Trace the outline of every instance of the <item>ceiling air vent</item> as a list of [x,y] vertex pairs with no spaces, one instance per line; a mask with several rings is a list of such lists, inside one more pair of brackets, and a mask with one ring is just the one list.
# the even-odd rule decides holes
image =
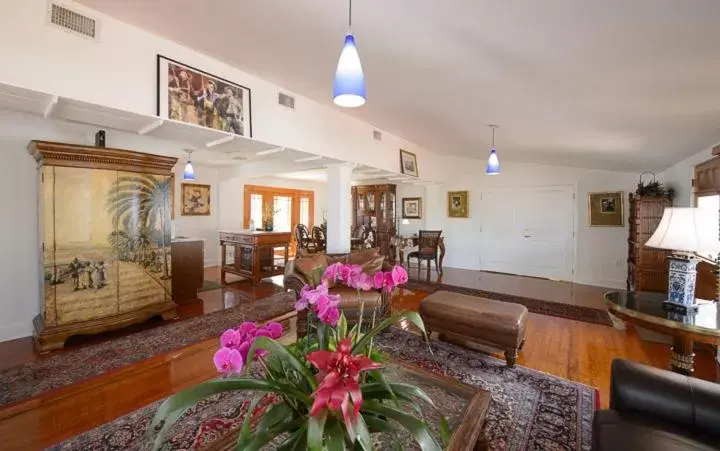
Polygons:
[[293,110],[295,109],[295,101],[294,97],[291,96],[280,92],[278,96],[278,103],[281,105]]
[[382,132],[378,131],[379,130],[374,130],[373,133],[373,139],[377,141],[382,141]]
[[96,20],[78,13],[63,6],[53,3],[50,4],[49,18],[51,23],[74,33],[87,37],[95,39],[96,37],[97,25]]

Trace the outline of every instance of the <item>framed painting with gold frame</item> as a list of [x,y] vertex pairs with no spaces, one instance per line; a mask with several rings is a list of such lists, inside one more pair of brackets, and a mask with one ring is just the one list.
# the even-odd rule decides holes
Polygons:
[[620,191],[618,192],[601,192],[588,194],[588,214],[589,226],[594,227],[624,227],[624,210],[623,206],[624,196],[624,192]]
[[417,158],[415,154],[402,149],[400,149],[400,165],[401,173],[409,176],[418,177],[419,173],[417,163]]
[[448,217],[453,218],[469,218],[469,206],[468,201],[469,195],[469,191],[456,191],[452,192],[448,192]]
[[181,210],[181,215],[186,216],[195,216],[210,215],[211,213],[210,205],[211,201],[210,191],[211,187],[210,185],[186,183],[181,183],[181,197],[182,201]]

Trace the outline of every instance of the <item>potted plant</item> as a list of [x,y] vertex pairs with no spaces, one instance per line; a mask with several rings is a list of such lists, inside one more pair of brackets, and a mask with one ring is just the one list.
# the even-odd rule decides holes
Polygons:
[[[237,439],[237,450],[257,450],[271,442],[281,449],[339,450],[359,449],[371,451],[373,434],[405,428],[422,450],[440,450],[440,445],[430,432],[429,425],[415,414],[424,406],[435,408],[432,400],[421,390],[411,385],[391,382],[384,378],[382,357],[373,347],[373,338],[389,326],[404,319],[412,323],[425,333],[423,322],[417,312],[400,313],[375,324],[375,314],[368,332],[363,333],[362,320],[349,331],[346,319],[338,307],[339,297],[328,294],[328,282],[340,280],[359,291],[391,290],[407,281],[407,274],[401,266],[396,266],[389,272],[378,272],[372,276],[362,273],[360,266],[338,263],[327,268],[318,287],[304,286],[296,303],[296,310],[309,309],[309,334],[292,345],[284,346],[275,340],[283,334],[280,323],[268,323],[263,327],[247,322],[222,334],[221,347],[214,356],[214,364],[225,377],[205,382],[171,396],[158,409],[149,429],[156,450],[161,447],[172,424],[189,407],[211,395],[226,391],[246,390],[258,393],[250,405]],[[262,398],[272,392],[276,398],[259,419],[252,415]],[[440,430],[443,442],[450,436],[446,420],[441,416]],[[260,371],[261,377],[249,375],[252,366]]]
[[274,215],[280,211],[279,209],[275,209],[271,204],[265,204],[263,208],[263,227],[264,231],[271,232],[273,231],[274,223]]

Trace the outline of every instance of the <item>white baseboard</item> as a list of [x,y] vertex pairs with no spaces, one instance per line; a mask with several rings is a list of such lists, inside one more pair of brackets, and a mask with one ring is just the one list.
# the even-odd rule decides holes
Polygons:
[[32,322],[28,321],[27,323],[19,322],[11,323],[4,325],[0,325],[0,342],[5,341],[31,336],[33,332]]

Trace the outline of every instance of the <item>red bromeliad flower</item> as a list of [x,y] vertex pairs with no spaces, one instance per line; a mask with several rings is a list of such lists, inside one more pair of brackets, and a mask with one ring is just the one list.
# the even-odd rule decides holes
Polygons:
[[[314,401],[310,411],[311,417],[319,414],[326,408],[331,411],[342,412],[347,431],[353,436],[354,427],[363,401],[359,383],[359,376],[362,371],[380,368],[380,364],[374,362],[366,356],[351,354],[352,345],[349,337],[338,342],[337,351],[316,351],[308,354],[307,360],[320,370],[317,376],[320,383],[314,395]],[[349,406],[352,401],[352,412]]]

